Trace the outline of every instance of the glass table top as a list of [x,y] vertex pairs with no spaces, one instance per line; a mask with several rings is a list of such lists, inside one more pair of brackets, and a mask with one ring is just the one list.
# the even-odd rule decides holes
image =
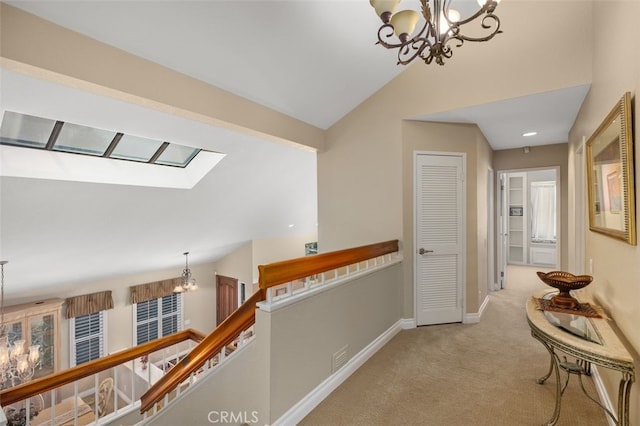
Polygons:
[[[550,323],[561,329],[585,340],[593,342],[602,345],[603,341],[593,324],[590,318],[585,316],[559,312],[543,311],[545,316]],[[551,299],[557,292],[550,292],[541,297],[545,299]]]

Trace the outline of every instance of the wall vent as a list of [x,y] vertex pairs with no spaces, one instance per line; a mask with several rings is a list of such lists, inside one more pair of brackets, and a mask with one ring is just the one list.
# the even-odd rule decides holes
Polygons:
[[345,345],[332,355],[332,373],[334,373],[344,366],[348,360],[348,345]]

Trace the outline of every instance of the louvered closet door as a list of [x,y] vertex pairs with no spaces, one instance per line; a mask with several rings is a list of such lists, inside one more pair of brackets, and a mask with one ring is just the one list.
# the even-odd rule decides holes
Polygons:
[[433,155],[421,154],[416,156],[416,242],[415,265],[417,325],[423,325],[456,322],[462,322],[462,294],[464,254],[463,225],[463,156],[447,155]]

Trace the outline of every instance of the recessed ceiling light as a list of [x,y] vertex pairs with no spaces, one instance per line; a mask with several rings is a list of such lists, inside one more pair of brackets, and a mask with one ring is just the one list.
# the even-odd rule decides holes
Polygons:
[[289,224],[288,227],[290,228],[294,228],[295,225],[293,224]]
[[524,137],[529,137],[537,135],[537,132],[533,131],[529,132],[526,132],[521,135]]

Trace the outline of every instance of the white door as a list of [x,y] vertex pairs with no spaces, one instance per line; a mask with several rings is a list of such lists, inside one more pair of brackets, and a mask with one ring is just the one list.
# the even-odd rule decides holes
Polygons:
[[417,154],[415,169],[416,178],[415,191],[415,227],[416,231],[415,242],[416,324],[421,325],[456,322],[462,322],[464,258],[464,185],[463,180],[464,160],[462,155]]

